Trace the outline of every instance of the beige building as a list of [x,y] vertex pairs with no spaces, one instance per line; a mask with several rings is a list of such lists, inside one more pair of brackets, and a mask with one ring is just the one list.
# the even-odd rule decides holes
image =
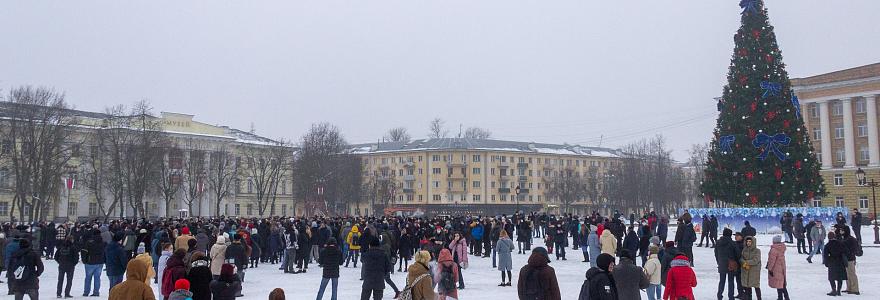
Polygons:
[[[223,126],[211,125],[194,120],[192,115],[178,113],[162,112],[158,119],[162,126],[162,132],[176,148],[163,156],[163,162],[167,167],[169,176],[177,176],[177,184],[186,185],[187,181],[180,179],[186,161],[198,157],[207,165],[207,161],[222,150],[233,156],[238,167],[238,177],[230,191],[231,195],[223,199],[218,212],[214,204],[215,196],[206,179],[194,181],[201,195],[193,202],[193,212],[188,212],[188,205],[184,202],[185,196],[182,188],[176,193],[170,207],[166,207],[163,196],[156,192],[149,192],[145,198],[145,212],[149,218],[166,216],[166,211],[170,211],[173,216],[183,213],[202,216],[226,215],[241,216],[259,216],[256,198],[256,188],[253,178],[248,175],[250,165],[244,155],[248,149],[278,146],[278,142],[252,133]],[[47,220],[60,219],[94,218],[100,216],[98,203],[93,191],[85,187],[80,179],[86,171],[80,160],[80,151],[72,151],[72,156],[65,167],[65,175],[59,180],[63,182],[49,205]],[[15,182],[10,165],[0,160],[0,221],[9,221],[11,211],[17,219],[19,206],[13,209],[13,192]],[[274,211],[276,215],[291,215],[295,212],[292,194],[292,184],[290,170],[285,170],[279,180],[274,210],[267,209],[264,215],[269,215],[270,211]],[[83,111],[71,111],[81,125],[77,133],[68,138],[72,141],[79,139],[100,127],[103,119],[109,117],[105,114]],[[10,140],[2,140],[4,151],[13,146]],[[131,208],[127,205],[123,205],[126,217],[131,215]],[[110,216],[117,217],[121,214],[116,209]],[[0,102],[0,113],[4,105],[11,105],[7,102]],[[82,150],[90,149],[88,144],[82,144]],[[67,189],[69,179],[72,189]]]
[[548,183],[562,172],[571,172],[574,176],[593,177],[596,190],[594,199],[588,196],[575,201],[569,206],[572,213],[584,213],[600,207],[604,194],[604,180],[607,170],[618,163],[618,150],[605,148],[509,141],[459,138],[416,139],[409,142],[396,142],[356,145],[353,152],[363,156],[364,181],[368,187],[363,200],[350,208],[350,214],[370,214],[374,210],[416,212],[435,214],[454,214],[459,213],[482,214],[510,214],[516,210],[561,212],[563,206],[559,199],[550,195]]
[[810,132],[815,152],[821,163],[821,170],[828,193],[827,197],[814,199],[812,205],[817,206],[843,206],[860,209],[864,213],[874,213],[870,187],[861,186],[857,181],[855,173],[860,167],[866,172],[868,180],[880,181],[880,136],[878,136],[878,114],[877,99],[880,94],[880,63],[868,65],[804,78],[791,79],[792,86],[799,99],[806,127]]

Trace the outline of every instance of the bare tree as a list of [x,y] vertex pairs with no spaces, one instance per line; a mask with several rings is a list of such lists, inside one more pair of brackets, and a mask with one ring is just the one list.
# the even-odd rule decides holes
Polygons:
[[156,173],[154,182],[157,193],[164,200],[165,206],[164,217],[172,216],[171,211],[171,205],[181,189],[182,177],[180,166],[175,169],[171,166],[177,162],[176,159],[182,157],[181,150],[175,145],[169,144],[162,149],[162,161],[155,170]]
[[465,138],[474,139],[488,139],[492,136],[491,132],[487,129],[482,128],[478,127],[470,127],[465,130],[464,135]]
[[150,105],[145,99],[134,103],[129,117],[128,128],[133,137],[130,144],[126,145],[123,161],[127,201],[135,217],[146,216],[144,199],[149,189],[154,186],[156,171],[162,163],[162,147],[166,141],[163,134],[161,120],[154,116]]
[[183,181],[182,188],[184,196],[184,201],[191,215],[196,216],[200,214],[193,212],[193,203],[197,201],[201,202],[203,196],[205,191],[206,177],[205,150],[202,143],[193,139],[188,139],[184,147],[188,154],[184,157],[182,173],[183,177]]
[[98,213],[106,220],[122,205],[125,193],[125,183],[123,175],[123,150],[129,139],[127,120],[124,115],[122,106],[114,106],[105,110],[105,117],[101,121],[100,128],[96,128],[87,135],[87,144],[90,150],[84,158],[83,162],[85,166],[83,177],[86,187],[95,198],[98,208]]
[[411,136],[405,127],[396,127],[388,130],[387,134],[384,137],[386,141],[393,142],[410,142]]
[[264,216],[268,207],[274,206],[277,199],[278,188],[280,184],[285,178],[289,164],[289,160],[291,156],[289,143],[281,142],[273,146],[255,147],[248,147],[243,150],[243,158],[247,161],[248,167],[244,169],[244,174],[247,175],[249,181],[254,185],[255,195],[259,215]]
[[359,173],[341,173],[337,172],[338,164],[345,161],[341,156],[347,148],[347,143],[337,128],[329,123],[313,124],[310,130],[300,139],[299,148],[294,157],[293,168],[294,195],[296,199],[303,199],[312,210],[320,210],[325,206],[328,195],[339,194],[340,182],[356,182],[356,179],[341,179],[346,176],[360,176]]
[[445,123],[440,117],[435,117],[429,124],[429,138],[444,138],[448,136],[448,130],[444,129]]
[[644,139],[627,145],[622,148],[623,156],[618,164],[609,170],[611,176],[608,191],[610,202],[615,204],[616,208],[629,210],[652,209],[668,212],[680,206],[685,202],[683,171],[671,158],[671,154],[665,145],[665,139],[659,135],[651,139]]
[[13,203],[10,212],[15,211],[16,204],[20,208],[18,212],[21,220],[45,220],[49,206],[57,201],[61,183],[59,179],[64,172],[73,150],[81,145],[81,141],[68,139],[75,129],[74,125],[78,124],[78,119],[65,101],[63,94],[48,88],[24,86],[12,89],[9,95],[8,102],[4,103],[0,111],[3,115],[2,128],[5,133],[5,139],[9,141],[7,147],[11,169],[15,179]]
[[224,198],[232,195],[234,191],[234,187],[239,174],[239,167],[228,147],[224,145],[211,153],[208,166],[207,177],[208,185],[214,197],[214,211],[216,215],[220,215],[220,206]]
[[584,200],[587,196],[588,192],[588,183],[586,178],[581,176],[575,172],[575,170],[571,168],[566,168],[558,172],[557,176],[552,177],[547,190],[549,197],[554,198],[559,201],[562,205],[564,213],[569,211],[570,205],[578,201]]

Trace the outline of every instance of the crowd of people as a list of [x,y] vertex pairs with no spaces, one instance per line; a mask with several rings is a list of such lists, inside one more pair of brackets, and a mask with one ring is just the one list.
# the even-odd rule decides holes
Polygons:
[[[43,258],[58,262],[57,298],[71,298],[72,277],[81,262],[85,276],[82,297],[98,297],[102,294],[101,275],[106,274],[110,299],[232,299],[243,296],[248,269],[269,265],[284,274],[306,274],[315,263],[321,270],[321,282],[315,299],[323,299],[329,285],[330,299],[337,299],[340,268],[360,268],[361,299],[382,299],[386,286],[394,290],[394,299],[458,299],[458,291],[467,287],[462,270],[469,268],[469,259],[489,259],[500,274],[499,287],[513,287],[513,255],[529,255],[526,264],[519,269],[516,291],[520,299],[562,299],[551,257],[567,261],[566,248],[582,251],[588,269],[578,299],[639,299],[646,291],[648,299],[694,299],[693,290],[696,285],[693,249],[698,237],[690,214],[679,215],[674,237],[668,241],[669,220],[652,212],[625,217],[618,213],[606,217],[594,212],[589,216],[530,214],[492,216],[450,216],[426,218],[398,217],[340,217],[204,218],[145,220],[112,220],[108,222],[5,224],[0,233],[1,268],[6,270],[8,293],[17,299],[38,299],[39,279],[44,270]],[[717,297],[722,300],[726,283],[728,299],[761,299],[761,267],[767,269],[769,286],[778,290],[778,299],[788,299],[783,237],[775,236],[765,264],[755,238],[756,230],[748,224],[736,233],[725,227],[717,238],[718,223],[714,216],[702,216],[700,246],[713,247],[720,277]],[[786,214],[780,222],[790,243],[797,239],[798,252],[811,256],[822,253],[834,295],[841,295],[842,281],[847,281],[846,293],[859,294],[854,260],[862,254],[860,244],[843,217],[828,233],[817,219],[804,225],[803,217]],[[407,272],[406,281],[400,289],[390,276],[395,272]],[[284,291],[276,288],[269,299],[284,299]],[[800,241],[806,238],[810,240],[809,249]],[[531,245],[536,238],[543,246]],[[159,287],[154,292],[151,282]]]

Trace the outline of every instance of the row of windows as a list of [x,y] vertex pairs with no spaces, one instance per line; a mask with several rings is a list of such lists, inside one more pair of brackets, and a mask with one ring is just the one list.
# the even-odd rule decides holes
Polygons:
[[[857,125],[857,137],[868,137],[868,128],[867,124],[863,122],[859,122]],[[834,131],[834,139],[845,139],[845,130],[842,124],[835,124]],[[822,136],[820,128],[813,128],[813,139],[817,141],[821,140]]]
[[[500,194],[502,195],[490,195],[490,202],[496,202],[499,198],[501,202],[510,201],[515,201],[516,195]],[[521,199],[519,200],[532,202],[536,201],[541,202],[543,198],[542,195],[520,195]],[[457,197],[450,195],[447,201],[467,201],[468,197],[464,194],[459,194]],[[404,202],[402,201],[410,202],[414,201],[415,195],[399,195],[397,201]],[[432,201],[442,201],[443,197],[442,194],[432,194]],[[472,201],[477,202],[482,201],[482,195],[477,195],[475,194],[470,197]],[[419,203],[423,201],[423,195],[417,195]],[[588,198],[583,197],[577,201],[580,202],[585,202]],[[558,200],[557,198],[552,200]]]
[[[568,173],[563,173],[560,171],[546,170],[540,171],[521,169],[515,171],[502,168],[497,173],[503,176],[516,176],[514,175],[523,176],[552,177],[564,175],[569,176],[580,177],[581,173],[577,171],[574,172],[566,171]],[[446,175],[454,175],[456,170],[457,169],[459,170],[459,174],[466,176],[468,175],[467,168],[448,168],[447,169]],[[397,169],[397,176],[411,175],[415,175],[416,171],[413,169]],[[387,169],[373,170],[373,176],[388,176],[389,173]],[[434,175],[442,175],[443,168],[432,168],[430,172]],[[481,168],[472,168],[470,175],[481,175]],[[497,168],[490,168],[490,175],[496,175],[496,169]],[[423,175],[423,169],[419,168],[417,172],[419,175]],[[393,169],[389,174],[395,175]],[[596,173],[600,178],[603,174]],[[588,173],[584,172],[584,176]]]
[[[491,156],[491,162],[510,162],[527,163],[531,164],[535,161],[539,164],[555,165],[564,166],[587,166],[589,161],[589,166],[596,167],[605,166],[603,167],[613,166],[615,162],[602,161],[573,159],[560,159],[524,157],[502,156]],[[372,164],[377,165],[387,165],[390,163],[397,163],[402,164],[406,162],[422,162],[423,156],[411,156],[407,157],[392,157],[372,158]],[[455,162],[453,154],[444,155],[435,154],[431,156],[431,162]],[[482,155],[479,154],[472,154],[469,162],[482,162]],[[460,158],[459,162],[468,162],[468,154],[462,154]],[[368,158],[364,159],[364,164],[370,164],[370,159]]]
[[[831,110],[832,115],[837,116],[843,115],[843,101],[839,100],[835,100],[830,102]],[[852,102],[855,104],[855,113],[867,113],[867,104],[865,99],[861,99],[856,99]],[[818,118],[820,114],[819,111],[819,103],[811,103],[809,107],[810,115],[811,117]]]
[[[858,203],[858,209],[868,209],[869,201],[867,196],[859,196]],[[835,207],[845,207],[845,198],[842,196],[836,196],[834,204]],[[813,207],[822,207],[822,197],[817,197],[812,200]]]

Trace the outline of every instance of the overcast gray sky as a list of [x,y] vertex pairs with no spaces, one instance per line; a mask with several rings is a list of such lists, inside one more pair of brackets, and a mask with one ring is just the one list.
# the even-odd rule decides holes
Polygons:
[[[678,159],[684,159],[690,144],[709,141],[716,117],[714,97],[720,95],[733,47],[733,35],[740,24],[738,0],[621,1],[563,0],[519,1],[503,0],[361,1],[1,1],[0,11],[0,89],[27,84],[49,86],[66,92],[68,100],[80,109],[100,111],[107,106],[148,98],[157,110],[195,114],[198,121],[247,129],[253,121],[259,134],[297,140],[313,121],[337,124],[351,143],[377,141],[389,127],[407,126],[416,138],[426,136],[428,120],[439,115],[455,135],[459,124],[489,128],[496,138],[592,145],[615,146],[658,133],[665,134]],[[769,0],[767,5],[791,77],[807,76],[880,61],[880,0]]]

